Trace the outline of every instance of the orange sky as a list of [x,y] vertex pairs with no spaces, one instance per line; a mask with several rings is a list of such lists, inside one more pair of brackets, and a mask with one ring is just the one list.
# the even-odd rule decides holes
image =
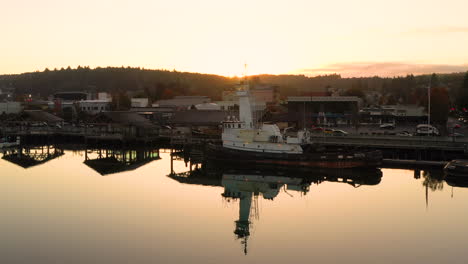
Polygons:
[[38,1],[19,0],[3,2],[0,20],[2,36],[0,43],[0,73],[15,73],[80,65],[99,66],[129,66],[220,74],[229,76],[242,74],[244,62],[248,64],[248,74],[269,73],[297,73],[311,75],[337,72],[345,76],[382,75],[390,76],[409,73],[468,71],[468,15],[468,0],[431,0],[395,1],[369,0],[317,1],[313,0],[267,1],[230,1],[210,0],[188,1],[121,0],[81,1],[48,0]]

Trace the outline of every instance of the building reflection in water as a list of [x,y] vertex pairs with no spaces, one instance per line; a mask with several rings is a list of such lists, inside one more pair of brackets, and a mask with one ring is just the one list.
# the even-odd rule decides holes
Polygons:
[[46,144],[48,145],[29,145],[16,147],[12,148],[4,149],[2,159],[3,159],[26,169],[43,164],[49,161],[64,155],[64,150],[59,146]]
[[160,158],[159,153],[159,149],[152,149],[141,148],[137,149],[101,148],[91,148],[87,147],[85,151],[85,159],[84,164],[91,168],[100,174],[105,175],[117,173],[136,169],[152,161]]
[[190,170],[186,172],[176,173],[171,169],[172,173],[167,176],[177,181],[186,184],[191,184],[223,187],[224,191],[221,195],[229,202],[235,202],[239,201],[239,217],[235,222],[235,226],[234,233],[236,238],[240,240],[244,254],[248,254],[248,242],[251,232],[252,224],[254,219],[258,219],[259,214],[258,201],[259,197],[269,200],[273,200],[282,192],[289,194],[290,191],[298,192],[302,195],[306,195],[310,190],[311,184],[319,184],[327,181],[332,182],[339,182],[351,185],[356,188],[362,185],[377,185],[381,182],[382,173],[380,169],[360,170],[328,170],[324,169],[316,170],[298,170],[275,167],[269,167],[235,168],[220,164],[216,164],[206,161],[200,164],[193,162],[199,160],[198,156],[192,160],[189,154],[180,152],[174,152],[171,156],[171,163],[175,160],[184,160],[189,166]]

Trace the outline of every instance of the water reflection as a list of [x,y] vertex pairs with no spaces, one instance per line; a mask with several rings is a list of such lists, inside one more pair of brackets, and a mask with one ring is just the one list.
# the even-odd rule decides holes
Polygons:
[[147,149],[143,148],[133,149],[97,148],[86,148],[85,153],[85,159],[84,164],[91,168],[100,174],[105,175],[117,173],[125,171],[134,170],[152,161],[159,159],[159,149]]
[[257,175],[238,174],[232,172],[222,174],[222,185],[224,189],[222,196],[230,202],[239,200],[239,219],[235,223],[235,228],[234,233],[239,240],[240,238],[244,253],[247,254],[248,250],[247,243],[250,235],[251,217],[258,219],[259,215],[258,200],[260,195],[265,199],[272,200],[278,195],[281,190],[287,193],[287,190],[297,191],[305,195],[309,190],[311,183],[304,178],[287,177],[257,174]]
[[3,152],[2,160],[3,159],[26,169],[42,164],[59,157],[65,154],[62,148],[56,145],[42,145],[38,146],[23,146],[6,149]]
[[248,240],[250,236],[253,220],[258,219],[259,215],[258,201],[260,196],[266,200],[274,200],[281,191],[292,197],[291,192],[296,192],[303,196],[309,193],[312,184],[318,185],[324,182],[339,182],[350,185],[357,188],[363,185],[377,185],[381,182],[382,173],[380,169],[357,170],[345,169],[298,169],[269,166],[260,166],[239,168],[222,165],[209,161],[198,162],[201,161],[198,151],[190,151],[188,152],[176,152],[172,153],[171,163],[175,160],[184,160],[189,168],[187,172],[176,173],[171,169],[169,177],[181,183],[210,186],[220,186],[224,188],[224,192],[220,195],[228,202],[239,202],[239,216],[235,223],[234,233],[236,238],[240,240],[244,254],[248,254]]
[[[90,147],[75,151],[63,151],[63,147],[46,145],[5,153],[0,161],[2,192],[7,199],[0,200],[3,217],[2,232],[3,238],[1,263],[20,263],[19,259],[29,252],[51,256],[61,251],[61,263],[93,263],[94,257],[98,263],[207,263],[207,255],[213,263],[305,262],[310,260],[310,249],[314,249],[314,261],[321,263],[376,263],[413,262],[436,263],[453,262],[466,243],[466,229],[468,189],[455,189],[455,197],[451,198],[449,186],[468,187],[462,182],[445,177],[440,170],[415,171],[394,169],[374,170],[306,170],[271,167],[225,167],[205,161],[202,153],[195,149],[181,152],[153,149],[127,149]],[[34,159],[37,166],[15,166],[6,157],[13,154]],[[51,263],[35,259],[32,253],[26,257],[28,263]],[[424,190],[427,206],[431,197],[431,210],[424,210]],[[118,172],[123,172],[113,177],[98,177]],[[387,261],[381,261],[383,256],[393,256]],[[436,250],[438,245],[445,250]],[[140,256],[136,262],[133,256]]]

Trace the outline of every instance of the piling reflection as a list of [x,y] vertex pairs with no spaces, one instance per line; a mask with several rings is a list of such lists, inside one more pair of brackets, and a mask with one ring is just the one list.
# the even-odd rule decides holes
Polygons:
[[48,145],[38,145],[40,146],[32,145],[21,146],[10,148],[3,150],[3,154],[2,159],[17,165],[25,169],[40,165],[64,155],[64,150],[59,146],[46,144]]
[[127,171],[134,170],[154,160],[159,159],[159,149],[143,148],[134,149],[114,148],[93,148],[87,147],[85,150],[85,159],[84,164],[91,168],[102,175],[107,175]]

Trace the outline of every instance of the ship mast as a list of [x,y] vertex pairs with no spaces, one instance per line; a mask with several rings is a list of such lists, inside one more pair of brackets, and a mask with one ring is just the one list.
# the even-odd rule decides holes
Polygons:
[[244,77],[243,83],[241,85],[240,90],[237,91],[237,95],[239,99],[239,120],[245,124],[245,128],[248,129],[254,129],[256,126],[255,121],[253,117],[253,111],[251,99],[248,82],[247,81],[247,77],[246,72],[247,64],[245,64]]

